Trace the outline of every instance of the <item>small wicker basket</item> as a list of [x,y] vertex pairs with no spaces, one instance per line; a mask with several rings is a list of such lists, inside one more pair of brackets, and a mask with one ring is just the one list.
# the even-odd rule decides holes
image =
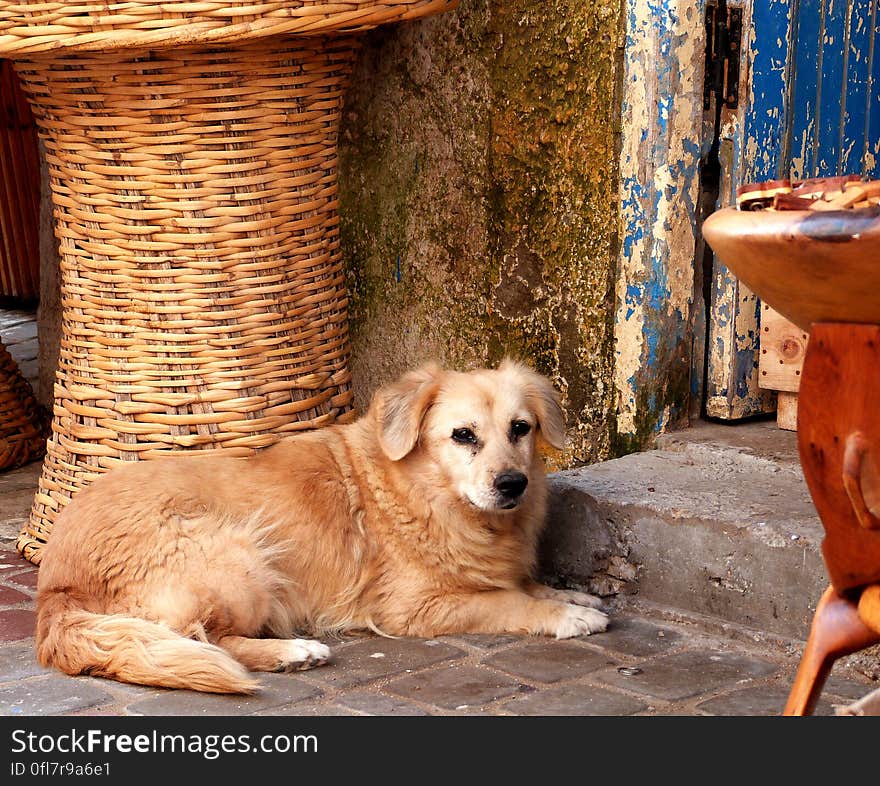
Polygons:
[[0,3],[0,56],[13,57],[46,147],[61,256],[62,331],[51,437],[30,521],[19,540],[19,550],[36,563],[58,512],[78,490],[120,462],[155,458],[173,450],[222,449],[246,456],[290,433],[351,418],[347,303],[338,232],[336,142],[343,95],[360,39],[352,31],[447,10],[458,0],[402,0],[398,2],[248,2],[109,3],[84,0],[77,3]]
[[17,364],[5,347],[0,343],[0,471],[11,470],[44,456],[48,421],[35,398],[30,384],[22,374]]

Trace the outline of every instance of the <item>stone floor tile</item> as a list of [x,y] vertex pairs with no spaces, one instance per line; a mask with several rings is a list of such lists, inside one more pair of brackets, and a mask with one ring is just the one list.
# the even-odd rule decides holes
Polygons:
[[583,684],[570,684],[532,693],[518,697],[503,705],[502,710],[516,715],[539,716],[623,716],[635,714],[645,709],[647,705],[643,701],[619,692]]
[[330,644],[333,655],[328,665],[302,674],[305,678],[320,684],[340,689],[364,684],[375,679],[418,669],[465,655],[460,649],[439,641],[408,638],[392,639],[375,636],[335,648]]
[[35,636],[36,614],[28,609],[9,609],[0,611],[0,644],[29,638]]
[[331,716],[335,717],[342,716],[363,716],[358,711],[333,703],[316,705],[309,703],[291,705],[253,713],[254,716],[314,717]]
[[112,703],[112,696],[100,688],[97,680],[89,678],[73,678],[58,674],[51,674],[44,677],[34,677],[0,688],[0,715],[65,715],[90,708]]
[[616,616],[612,614],[608,630],[604,632],[593,634],[583,639],[589,643],[621,653],[638,657],[660,654],[680,644],[683,636],[672,628],[659,625],[639,618],[628,616]]
[[530,640],[537,637],[526,637],[514,635],[503,634],[499,635],[483,634],[459,634],[454,636],[448,636],[440,637],[439,640],[454,645],[458,643],[463,643],[481,649],[488,650],[523,640]]
[[[2,548],[0,551],[0,565],[8,569],[19,569],[27,566],[29,563],[23,558],[12,548]],[[7,513],[4,507],[4,515]],[[2,502],[2,497],[0,497],[0,502]]]
[[255,674],[263,689],[253,696],[211,694],[184,690],[166,690],[152,697],[129,704],[127,709],[134,714],[152,716],[163,715],[186,716],[226,716],[249,715],[301,701],[319,697],[321,692],[317,687],[289,674]]
[[[860,699],[879,687],[880,683],[876,682],[864,682],[851,679],[844,676],[835,675],[832,673],[826,681],[823,691],[823,695],[827,694],[831,696],[854,700]],[[794,678],[794,673],[791,677],[787,684],[793,684]]]
[[[753,686],[699,703],[696,708],[702,712],[720,716],[777,716],[782,714],[789,693],[788,686]],[[827,716],[835,714],[832,703],[821,696],[813,715]]]
[[33,320],[25,319],[0,327],[0,341],[10,350],[10,354],[19,354],[11,352],[11,348],[24,343],[37,340],[37,323]]
[[423,716],[431,714],[424,709],[413,703],[401,698],[388,696],[378,693],[371,693],[364,691],[355,691],[343,695],[337,701],[344,706],[364,714],[379,716]]
[[12,605],[26,602],[31,600],[31,596],[9,586],[0,585],[0,605]]
[[[0,473],[0,495],[15,491],[29,491],[32,495],[35,493],[37,484],[41,473],[42,466],[42,462],[38,460],[13,470],[10,470]],[[6,511],[5,505],[0,510]]]
[[13,564],[17,562],[24,567],[32,564],[22,558],[15,549],[15,540],[28,521],[34,497],[34,488],[12,489],[0,493],[0,536],[9,543],[4,545],[2,551],[10,555],[7,559]]
[[37,358],[37,346],[35,342],[29,342],[25,345],[18,345],[23,347],[25,351],[25,356],[18,359],[18,365],[21,373],[29,383],[35,396],[39,395],[38,390],[39,366],[39,362]]
[[385,686],[384,690],[419,702],[452,710],[470,708],[483,705],[517,693],[527,688],[516,680],[486,668],[467,666],[445,666],[394,680]]
[[50,669],[44,668],[37,663],[34,645],[31,640],[18,643],[10,644],[0,647],[0,683],[15,681],[38,675],[51,673]]
[[0,308],[0,339],[4,335],[7,330],[12,327],[24,323],[31,322],[35,322],[36,318],[35,312],[29,309],[11,308]]
[[597,673],[596,679],[634,692],[669,700],[680,699],[734,685],[738,682],[769,675],[777,670],[777,666],[769,662],[743,654],[722,651],[690,650],[639,663],[639,673],[631,674],[612,669]]
[[38,575],[38,571],[35,566],[24,571],[18,572],[11,574],[3,574],[3,578],[11,582],[28,588],[35,591],[37,587]]
[[580,677],[587,673],[603,667],[615,665],[616,661],[603,653],[588,649],[577,643],[550,640],[545,642],[512,647],[485,659],[481,662],[520,678],[536,682],[549,683]]

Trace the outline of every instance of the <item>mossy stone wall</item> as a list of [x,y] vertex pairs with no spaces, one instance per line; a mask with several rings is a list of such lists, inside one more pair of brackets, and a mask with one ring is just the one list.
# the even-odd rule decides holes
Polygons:
[[496,363],[505,355],[517,356],[552,378],[563,394],[569,427],[569,447],[557,462],[564,467],[608,458],[614,430],[613,323],[619,224],[618,148],[623,17],[620,0],[463,0],[457,10],[424,21],[382,27],[368,34],[347,96],[340,141],[340,216],[351,298],[352,363],[358,408],[364,410],[374,389],[405,370],[432,358],[457,368]]

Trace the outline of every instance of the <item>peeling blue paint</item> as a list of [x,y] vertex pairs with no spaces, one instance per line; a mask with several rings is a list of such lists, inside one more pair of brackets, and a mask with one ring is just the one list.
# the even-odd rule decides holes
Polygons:
[[736,351],[733,378],[734,383],[737,396],[748,396],[750,391],[748,380],[756,371],[758,364],[757,356],[751,344],[744,348]]
[[643,292],[641,288],[633,284],[628,284],[626,292],[626,303],[641,304],[643,300]]
[[[624,386],[616,378],[625,415],[617,420],[620,433],[633,433],[638,428],[648,428],[653,434],[686,411],[691,382],[681,377],[678,361],[690,351],[690,308],[693,297],[693,255],[686,242],[689,232],[693,240],[702,138],[702,47],[704,3],[685,0],[627,0],[625,61],[628,87],[622,106],[627,138],[621,161],[621,196],[624,225],[621,248],[621,281],[616,323],[625,344],[618,343],[618,357],[625,353],[628,372]],[[638,348],[637,366],[631,354],[633,342]]]
[[880,100],[875,86],[880,82],[880,57],[876,55],[877,17],[876,4],[868,0],[801,0],[793,28],[795,33],[792,57],[796,65],[791,88],[792,123],[787,133],[791,148],[790,159],[782,162],[786,170],[790,167],[794,176],[807,177],[859,173],[872,177],[880,176],[880,163],[876,155],[880,134]]

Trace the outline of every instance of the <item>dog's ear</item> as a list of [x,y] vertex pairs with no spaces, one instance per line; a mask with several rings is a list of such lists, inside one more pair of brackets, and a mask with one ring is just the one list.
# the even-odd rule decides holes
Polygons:
[[539,436],[554,449],[561,450],[565,443],[565,421],[559,395],[549,379],[524,365],[510,359],[505,359],[501,365],[499,370],[512,370],[520,376],[528,405],[538,421]]
[[379,443],[384,453],[393,461],[401,460],[412,451],[418,440],[423,419],[437,392],[441,369],[436,363],[430,363],[414,371],[408,372],[397,381],[381,388],[374,396],[375,417],[377,426]]

